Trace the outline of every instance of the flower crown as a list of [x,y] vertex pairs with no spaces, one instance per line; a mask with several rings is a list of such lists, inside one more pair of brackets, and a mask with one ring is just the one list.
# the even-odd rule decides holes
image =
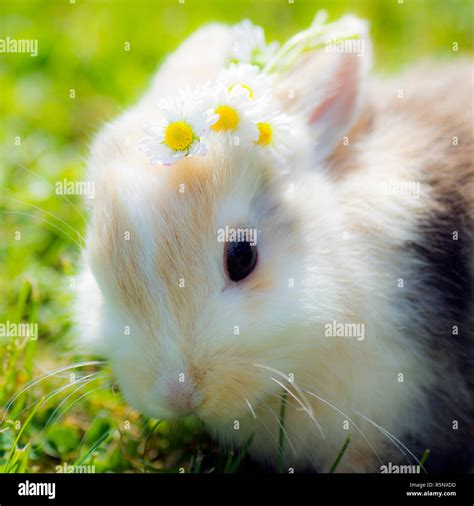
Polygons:
[[293,134],[289,117],[275,109],[272,103],[272,79],[274,75],[291,66],[295,59],[304,52],[323,46],[326,42],[360,37],[361,20],[348,15],[335,23],[325,25],[326,12],[320,11],[309,29],[299,32],[280,47],[277,41],[267,45],[263,29],[246,20],[233,27],[233,44],[227,62],[214,81],[208,83],[193,91],[186,89],[179,90],[176,97],[161,100],[158,105],[165,119],[148,125],[144,129],[146,136],[139,145],[152,163],[170,165],[185,157],[206,155],[208,140],[213,135],[232,135],[233,144],[259,150],[280,160],[285,154]]

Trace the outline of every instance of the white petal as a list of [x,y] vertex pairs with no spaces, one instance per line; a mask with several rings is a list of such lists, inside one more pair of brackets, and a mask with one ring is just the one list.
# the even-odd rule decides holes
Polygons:
[[174,151],[172,155],[170,164],[175,163],[180,160],[186,156],[186,152],[184,151]]
[[192,128],[195,136],[200,137],[204,133],[206,126],[206,119],[203,113],[199,110],[195,111],[193,113],[189,116],[188,121]]
[[213,109],[210,109],[205,113],[206,117],[206,129],[210,127],[216,123],[220,118],[220,116],[219,114],[215,114]]
[[259,136],[259,132],[258,128],[256,124],[252,122],[249,122],[249,123],[246,127],[248,133],[249,139],[253,142],[258,140]]
[[143,130],[146,134],[152,138],[161,140],[163,139],[165,134],[165,130],[169,122],[165,121],[160,121],[162,122],[158,122],[151,124],[146,124],[143,129]]
[[207,153],[207,147],[206,143],[202,140],[200,141],[196,141],[194,142],[190,151],[190,155],[201,156],[205,156]]

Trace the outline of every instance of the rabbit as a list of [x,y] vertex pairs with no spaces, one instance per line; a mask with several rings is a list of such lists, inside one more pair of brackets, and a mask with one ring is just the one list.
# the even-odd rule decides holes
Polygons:
[[[76,310],[81,346],[109,359],[124,397],[135,408],[149,417],[175,419],[192,413],[200,418],[214,440],[239,449],[252,438],[248,453],[266,469],[278,470],[282,455],[284,472],[328,472],[349,435],[350,440],[336,472],[386,472],[387,466],[408,465],[430,472],[464,471],[472,464],[474,415],[473,394],[472,276],[473,272],[473,193],[472,64],[462,60],[441,64],[419,64],[390,79],[371,75],[371,38],[365,36],[363,54],[316,49],[301,56],[273,79],[273,101],[293,121],[295,136],[290,145],[288,170],[258,158],[253,151],[213,137],[206,156],[188,157],[171,166],[152,164],[139,147],[144,125],[158,116],[157,102],[186,86],[198,87],[215,78],[225,62],[233,43],[231,27],[212,23],[195,32],[162,64],[144,98],[99,132],[92,145],[87,169],[97,191],[92,200]],[[232,248],[216,239],[217,231],[226,227],[246,227],[259,233],[255,247]],[[431,451],[424,465],[419,462],[425,450]]]

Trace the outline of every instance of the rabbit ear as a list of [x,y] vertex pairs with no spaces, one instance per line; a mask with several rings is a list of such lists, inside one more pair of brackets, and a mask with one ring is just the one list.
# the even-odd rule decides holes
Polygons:
[[363,99],[365,79],[371,66],[371,46],[365,21],[357,20],[360,28],[360,38],[344,40],[337,42],[328,40],[322,48],[306,54],[298,60],[286,74],[277,78],[275,85],[276,93],[286,112],[301,114],[311,129],[311,136],[314,140],[317,160],[326,159],[342,141],[344,136],[348,133],[357,118]]
[[193,88],[197,85],[201,85],[215,78],[219,71],[223,67],[231,52],[233,36],[231,27],[217,23],[211,23],[204,26],[193,33],[167,58],[155,76],[150,93],[146,98],[153,100],[174,95],[178,89],[188,87]]

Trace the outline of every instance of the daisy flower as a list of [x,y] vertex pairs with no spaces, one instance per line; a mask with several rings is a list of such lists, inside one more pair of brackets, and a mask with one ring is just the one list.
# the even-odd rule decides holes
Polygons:
[[261,117],[257,124],[259,134],[254,143],[255,148],[264,156],[269,155],[274,161],[281,162],[285,160],[295,140],[295,135],[291,126],[290,118],[284,114],[275,114]]
[[161,99],[159,107],[165,118],[157,123],[147,125],[144,130],[148,137],[142,141],[141,147],[152,163],[158,163],[168,165],[175,163],[186,156],[204,156],[207,152],[207,147],[204,136],[206,131],[218,120],[218,116],[211,111],[203,108],[203,101],[196,95],[182,89],[175,99]]
[[249,63],[257,66],[261,68],[272,58],[278,47],[278,43],[274,42],[268,45],[266,44],[264,32],[263,28],[255,25],[249,20],[245,20],[233,26],[233,44],[232,48],[231,61],[235,63]]
[[230,133],[239,140],[239,143],[250,144],[258,139],[258,129],[256,123],[261,113],[259,106],[258,101],[250,99],[249,92],[240,86],[234,87],[230,90],[221,84],[216,82],[214,86],[208,89],[208,100],[214,114],[218,115],[218,119],[210,128],[211,131],[217,132]]
[[271,79],[265,74],[261,73],[258,66],[247,64],[231,64],[228,68],[221,71],[218,76],[218,80],[231,91],[236,87],[240,87],[244,89],[251,99],[260,98],[268,101],[270,99],[272,87]]

